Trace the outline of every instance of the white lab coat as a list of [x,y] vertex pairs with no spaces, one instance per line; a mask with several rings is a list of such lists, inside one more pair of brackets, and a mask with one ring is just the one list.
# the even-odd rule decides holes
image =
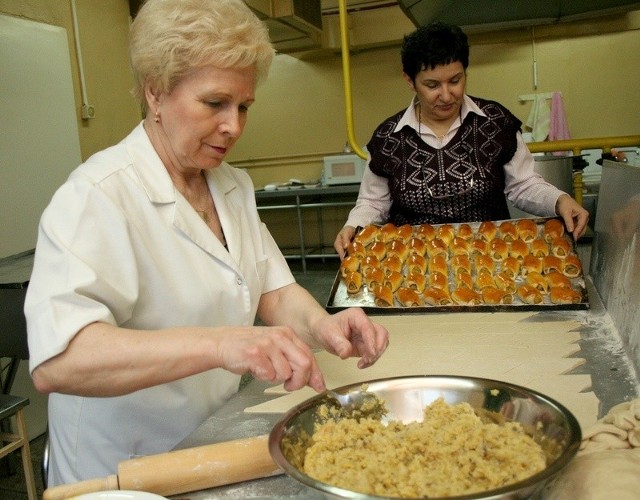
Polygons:
[[[33,271],[24,308],[28,325],[31,370],[48,359],[62,352],[79,329],[97,320],[127,328],[148,330],[185,325],[253,325],[260,295],[295,281],[283,256],[256,211],[253,184],[246,173],[224,164],[206,174],[229,248],[228,252],[176,189],[141,124],[119,144],[97,154],[73,172],[66,183],[59,188],[41,219]],[[49,426],[51,449],[49,486],[115,474],[118,463],[131,457],[168,451],[195,429],[237,389],[240,376],[218,369],[121,397],[93,398],[54,394],[49,397]]]

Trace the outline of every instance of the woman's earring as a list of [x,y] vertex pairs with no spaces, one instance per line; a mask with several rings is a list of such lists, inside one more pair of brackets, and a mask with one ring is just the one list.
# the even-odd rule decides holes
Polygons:
[[155,111],[154,120],[157,124],[158,122],[159,124],[160,120],[159,110],[157,110]]

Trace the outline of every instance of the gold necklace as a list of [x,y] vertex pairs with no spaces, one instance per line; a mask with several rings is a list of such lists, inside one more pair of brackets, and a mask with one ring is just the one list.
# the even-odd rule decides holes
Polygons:
[[195,209],[198,214],[207,225],[209,225],[211,220],[209,215],[206,210],[201,210]]

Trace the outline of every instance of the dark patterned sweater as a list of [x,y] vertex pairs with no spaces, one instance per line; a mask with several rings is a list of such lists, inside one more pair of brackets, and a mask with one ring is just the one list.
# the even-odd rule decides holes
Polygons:
[[406,126],[399,131],[393,132],[405,111],[400,112],[386,120],[377,128],[367,146],[371,155],[370,168],[374,173],[388,179],[392,203],[390,210],[390,221],[397,225],[429,223],[435,224],[455,222],[509,219],[509,214],[504,195],[505,182],[504,165],[511,160],[517,148],[516,135],[522,123],[504,107],[498,103],[469,96],[487,116],[469,112],[455,135],[445,147],[437,149],[427,145],[413,128]]

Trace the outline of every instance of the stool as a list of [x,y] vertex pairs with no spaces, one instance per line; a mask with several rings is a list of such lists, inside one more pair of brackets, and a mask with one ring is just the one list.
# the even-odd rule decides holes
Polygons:
[[23,409],[29,404],[29,399],[5,394],[0,394],[0,422],[13,416],[16,418],[17,434],[9,432],[4,432],[0,433],[0,444],[7,443],[0,450],[0,458],[4,457],[16,450],[21,449],[22,460],[27,491],[29,500],[37,500],[37,494],[28,437],[23,413]]

